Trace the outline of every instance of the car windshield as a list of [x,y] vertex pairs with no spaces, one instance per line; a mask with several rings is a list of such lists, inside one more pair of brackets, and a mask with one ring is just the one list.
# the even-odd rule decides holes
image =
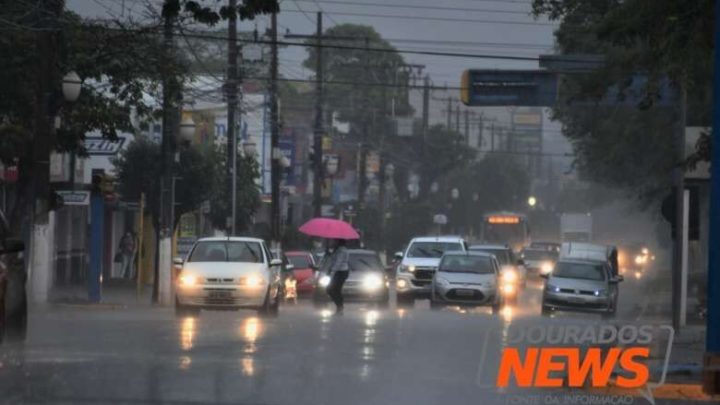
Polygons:
[[601,264],[582,263],[560,262],[556,266],[552,273],[552,277],[590,280],[604,281],[606,277],[605,267]]
[[189,257],[187,262],[232,262],[263,263],[263,257],[261,244],[257,242],[245,241],[201,241],[196,244]]
[[349,266],[351,271],[382,271],[383,267],[381,262],[379,258],[376,254],[364,253],[351,253],[349,256]]
[[548,250],[531,250],[527,249],[523,251],[523,259],[528,260],[537,260],[535,261],[544,260],[556,260],[558,256],[557,253],[546,251]]
[[507,249],[503,248],[502,249],[494,248],[486,248],[478,247],[472,248],[471,246],[471,251],[477,251],[489,253],[494,254],[501,266],[502,265],[509,265],[513,264],[511,252]]
[[494,270],[491,258],[484,256],[475,256],[469,255],[465,256],[457,255],[447,255],[443,257],[438,269],[443,272],[458,272],[467,273],[490,274],[494,273]]
[[407,257],[414,258],[440,258],[445,252],[454,251],[462,251],[463,249],[462,244],[458,242],[414,242],[410,247],[408,251]]
[[294,267],[296,269],[303,269],[310,268],[311,266],[310,258],[306,255],[289,255],[287,257],[289,261]]

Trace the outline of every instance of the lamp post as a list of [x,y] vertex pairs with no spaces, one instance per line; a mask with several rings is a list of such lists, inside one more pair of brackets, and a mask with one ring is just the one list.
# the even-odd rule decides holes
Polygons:
[[533,196],[530,196],[527,201],[528,204],[531,209],[535,207],[537,203],[537,198]]

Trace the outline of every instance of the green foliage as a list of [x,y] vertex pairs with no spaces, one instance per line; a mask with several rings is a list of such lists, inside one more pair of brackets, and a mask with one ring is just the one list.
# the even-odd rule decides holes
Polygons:
[[[389,116],[391,97],[396,99],[395,112],[401,116],[411,113],[411,108],[407,101],[406,89],[399,87],[408,83],[409,78],[407,73],[403,71],[404,60],[391,44],[385,40],[370,26],[351,24],[340,24],[325,30],[322,44],[324,76],[322,80],[329,82],[325,87],[325,103],[339,113],[338,119],[344,122],[349,122],[353,128],[358,128],[374,120],[378,123],[378,127],[382,126],[381,117]],[[315,71],[318,46],[308,46],[308,57],[303,63],[306,68]],[[383,49],[391,52],[367,51],[365,47],[372,49]],[[310,45],[316,45],[316,39],[310,39],[305,42]]]
[[[258,162],[253,158],[237,156],[237,189],[236,226],[237,232],[246,232],[250,227],[252,219],[260,204],[260,190],[255,181],[260,175]],[[227,229],[227,218],[231,217],[232,207],[232,199],[229,180],[225,167],[225,150],[222,146],[218,151],[214,176],[205,180],[213,184],[214,191],[210,200],[210,221],[216,229]]]
[[[176,17],[181,16],[183,11],[197,22],[209,25],[214,25],[218,23],[222,20],[228,19],[233,11],[226,4],[218,5],[219,1],[215,0],[164,0],[162,8],[162,14],[165,18],[167,16]],[[238,0],[238,5],[236,9],[237,14],[240,20],[246,20],[253,19],[256,15],[268,14],[279,11],[279,4],[277,0]]]
[[[705,125],[709,124],[711,107],[713,1],[658,0],[654,1],[533,0],[533,10],[536,15],[545,15],[562,23],[556,34],[560,54],[605,54],[605,65],[593,73],[565,75],[561,86],[562,101],[554,110],[554,117],[564,123],[566,136],[571,140],[578,155],[577,166],[584,177],[602,184],[621,187],[648,201],[665,192],[669,183],[673,162],[672,148],[673,110],[655,106],[662,81],[667,80],[686,89],[688,96],[688,125]],[[592,100],[601,97],[612,85],[624,90],[632,77],[641,73],[649,79],[638,107],[572,107],[567,101],[578,99]],[[705,154],[698,154],[695,160],[705,158]]]

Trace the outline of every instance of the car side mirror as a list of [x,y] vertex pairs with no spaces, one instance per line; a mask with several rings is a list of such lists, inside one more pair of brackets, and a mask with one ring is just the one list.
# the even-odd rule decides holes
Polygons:
[[21,252],[25,250],[25,245],[22,239],[8,238],[0,246],[0,254],[7,254]]
[[394,253],[394,258],[397,260],[402,260],[403,256],[403,252],[399,251]]
[[620,282],[624,281],[624,276],[622,275],[618,275],[611,278],[610,282],[614,284],[616,284]]
[[517,265],[519,266],[523,266],[525,265],[525,261],[522,259],[518,259],[517,261]]
[[282,261],[279,259],[272,259],[270,262],[270,266],[273,267],[283,266],[282,265]]
[[285,267],[286,270],[289,271],[294,270],[294,265],[292,264],[287,264]]
[[184,261],[182,257],[176,257],[174,258],[173,259],[173,264],[178,266],[183,265]]
[[540,277],[545,279],[549,279],[549,273],[542,273],[541,272]]

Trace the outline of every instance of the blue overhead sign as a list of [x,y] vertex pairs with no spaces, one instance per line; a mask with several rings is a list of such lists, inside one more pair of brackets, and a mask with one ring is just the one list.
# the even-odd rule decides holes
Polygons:
[[557,102],[558,86],[557,74],[551,72],[536,70],[467,70],[462,74],[461,87],[461,101],[468,106],[548,106],[553,105]]

